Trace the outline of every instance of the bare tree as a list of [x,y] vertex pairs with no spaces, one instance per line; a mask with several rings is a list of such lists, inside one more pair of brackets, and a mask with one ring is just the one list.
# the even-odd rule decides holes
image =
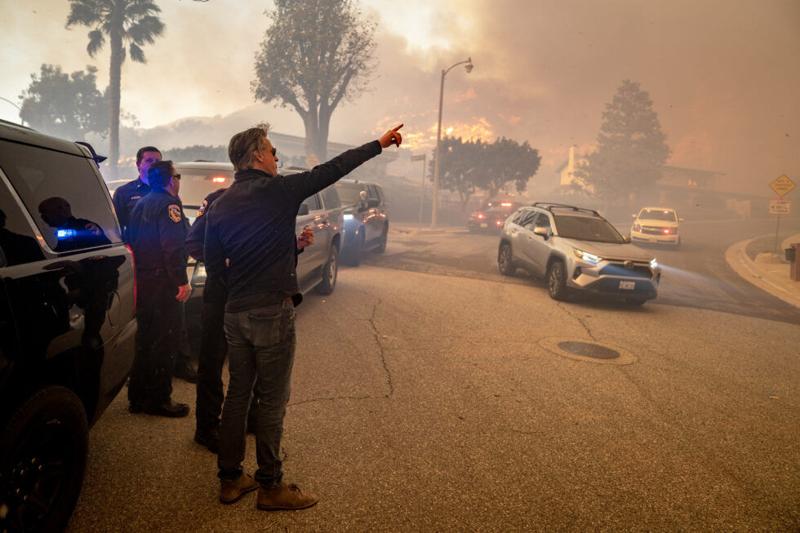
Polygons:
[[256,78],[252,83],[252,90],[256,99],[268,103],[276,100],[282,107],[292,106],[303,119],[306,135],[306,152],[321,161],[326,161],[330,119],[335,109],[343,99],[352,99],[364,90],[375,67],[373,58],[375,23],[366,20],[351,0],[275,0],[275,9],[266,13],[273,23],[267,30],[256,59]]
[[70,0],[70,10],[66,26],[83,25],[92,28],[88,35],[87,51],[92,58],[104,46],[107,36],[110,41],[110,73],[109,77],[110,117],[109,137],[111,174],[115,177],[119,158],[119,144],[121,68],[127,54],[135,62],[146,63],[142,45],[154,43],[155,38],[163,33],[164,25],[158,17],[160,9],[153,0]]

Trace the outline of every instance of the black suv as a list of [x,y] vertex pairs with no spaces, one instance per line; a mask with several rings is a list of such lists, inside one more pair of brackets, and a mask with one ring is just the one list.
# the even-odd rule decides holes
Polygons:
[[334,184],[344,207],[344,243],[342,251],[342,258],[345,263],[352,266],[359,266],[364,251],[373,250],[382,254],[385,250],[388,242],[389,220],[385,196],[381,187],[374,183],[343,179]]
[[79,495],[87,461],[88,430],[124,385],[134,357],[135,315],[135,283],[132,253],[122,241],[110,196],[96,165],[100,159],[90,147],[42,135],[27,128],[0,121],[0,417],[3,429],[0,439],[0,531],[50,531],[65,528]]
[[[298,258],[297,275],[301,291],[305,293],[314,288],[321,294],[329,294],[334,291],[338,270],[338,258],[341,242],[342,215],[339,197],[334,187],[330,186],[306,199],[301,206],[296,221],[296,233],[299,235],[305,226],[311,226],[314,233],[314,244],[306,248]],[[232,184],[234,177],[233,167],[230,163],[214,162],[175,163],[176,172],[181,175],[180,195],[187,215],[192,221],[206,196],[215,190],[228,187]],[[194,307],[205,284],[205,267],[201,264],[192,264],[190,278],[194,290],[189,305],[193,310],[187,310],[187,314],[194,314]],[[299,167],[280,168],[280,173],[286,176],[307,170]]]

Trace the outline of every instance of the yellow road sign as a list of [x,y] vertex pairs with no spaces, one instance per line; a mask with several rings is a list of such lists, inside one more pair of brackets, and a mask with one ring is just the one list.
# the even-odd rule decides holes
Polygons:
[[781,175],[770,183],[770,186],[773,191],[781,197],[785,196],[795,188],[795,184],[789,177],[785,175]]

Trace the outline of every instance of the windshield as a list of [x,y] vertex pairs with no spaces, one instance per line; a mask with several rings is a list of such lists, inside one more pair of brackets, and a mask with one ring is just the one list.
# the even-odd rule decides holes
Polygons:
[[614,227],[604,219],[582,216],[562,216],[555,215],[555,222],[557,230],[557,234],[561,237],[579,240],[620,244],[624,243],[624,239]]
[[639,217],[641,219],[657,220],[664,221],[668,221],[672,222],[676,221],[676,216],[674,211],[668,210],[653,210],[645,209],[640,212]]
[[361,190],[365,190],[362,184],[336,183],[336,189],[340,198],[341,204],[345,206],[358,204],[360,198],[359,194]]
[[181,175],[180,193],[180,197],[185,208],[199,207],[207,195],[218,189],[228,187],[233,183],[233,170],[205,169],[188,169],[177,166],[175,171]]

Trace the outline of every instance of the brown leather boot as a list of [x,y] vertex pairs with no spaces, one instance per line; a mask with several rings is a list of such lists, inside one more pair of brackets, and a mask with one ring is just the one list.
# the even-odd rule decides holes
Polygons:
[[268,488],[260,487],[257,496],[257,508],[264,511],[285,510],[296,510],[305,509],[313,506],[318,502],[318,498],[313,494],[303,492],[296,484],[290,484],[282,483],[274,487]]
[[259,486],[252,476],[243,473],[235,480],[221,480],[220,502],[224,504],[231,504],[236,502],[248,493],[253,491]]

